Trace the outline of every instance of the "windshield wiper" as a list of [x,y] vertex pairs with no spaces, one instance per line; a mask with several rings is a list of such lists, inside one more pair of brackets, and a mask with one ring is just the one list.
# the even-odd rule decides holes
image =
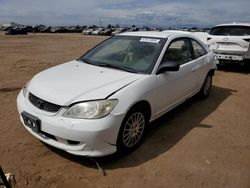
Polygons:
[[131,68],[127,67],[114,65],[105,63],[96,63],[93,65],[97,65],[98,66],[112,68],[122,70],[128,72],[135,73],[139,73],[137,71]]

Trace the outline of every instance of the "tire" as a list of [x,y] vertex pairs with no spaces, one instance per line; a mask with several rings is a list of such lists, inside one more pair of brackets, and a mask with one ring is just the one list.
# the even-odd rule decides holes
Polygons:
[[206,77],[202,87],[199,93],[200,98],[203,99],[207,98],[209,95],[211,90],[212,84],[212,75],[210,74],[209,73]]
[[123,121],[119,131],[117,142],[117,153],[122,155],[127,154],[131,152],[135,149],[141,144],[143,140],[146,127],[148,123],[148,118],[146,117],[146,113],[140,108],[136,107],[138,108],[134,108],[128,112]]

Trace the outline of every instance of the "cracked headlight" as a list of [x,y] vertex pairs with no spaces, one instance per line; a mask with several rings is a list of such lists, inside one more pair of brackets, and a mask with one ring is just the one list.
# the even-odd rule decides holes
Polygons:
[[109,114],[113,109],[116,105],[118,101],[118,100],[113,99],[115,100],[104,100],[90,101],[86,102],[78,103],[74,105],[64,112],[63,116],[66,117],[72,118],[87,119],[92,119],[101,118]]

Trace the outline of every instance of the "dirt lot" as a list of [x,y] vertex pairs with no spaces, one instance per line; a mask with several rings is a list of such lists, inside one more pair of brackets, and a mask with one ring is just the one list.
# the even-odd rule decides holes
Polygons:
[[0,99],[1,103],[0,112],[0,163],[6,172],[11,172],[16,175],[17,187],[43,188],[48,187],[150,187],[204,187],[219,188],[224,187],[231,188],[250,188],[250,80],[249,69],[233,67],[217,71],[214,80],[211,96],[203,101],[192,99],[153,123],[142,146],[130,155],[122,157],[112,156],[97,160],[106,173],[104,177],[98,170],[94,162],[89,159],[73,156],[64,152],[45,145],[29,134],[20,123],[16,108],[16,98],[19,91],[26,82],[36,73],[50,67],[76,58],[95,44],[104,39],[104,37],[83,36],[79,34],[42,34],[23,36],[6,36],[0,33]]

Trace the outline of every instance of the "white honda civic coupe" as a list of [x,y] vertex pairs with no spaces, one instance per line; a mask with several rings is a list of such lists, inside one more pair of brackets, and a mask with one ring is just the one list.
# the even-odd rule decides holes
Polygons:
[[143,139],[146,125],[196,94],[204,98],[208,96],[212,85],[212,77],[216,68],[216,60],[213,53],[198,39],[189,34],[170,32],[149,32],[133,32],[120,34],[105,40],[76,60],[50,68],[35,75],[20,92],[17,99],[17,105],[21,121],[27,131],[40,140],[52,146],[66,151],[72,154],[86,156],[102,156],[114,153],[128,153],[140,145]]

